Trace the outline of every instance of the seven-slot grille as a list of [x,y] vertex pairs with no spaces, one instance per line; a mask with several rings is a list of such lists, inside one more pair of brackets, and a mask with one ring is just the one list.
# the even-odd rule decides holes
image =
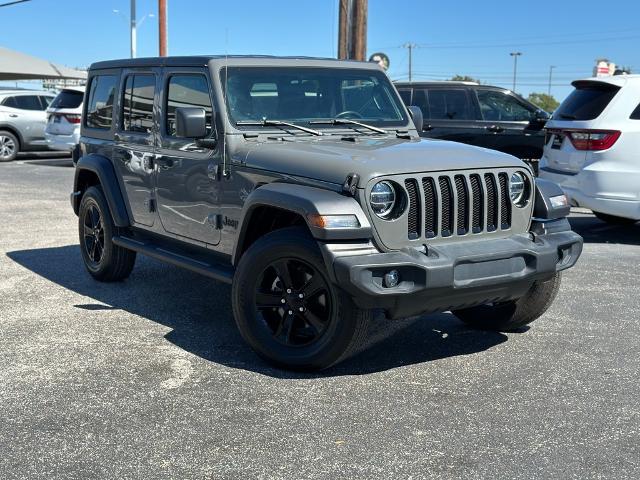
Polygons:
[[438,237],[448,237],[456,235],[477,234],[511,228],[512,214],[512,206],[509,196],[509,176],[505,171],[500,173],[437,175],[406,179],[404,183],[408,196],[409,209],[408,214],[408,239],[413,240],[421,238],[430,239]]

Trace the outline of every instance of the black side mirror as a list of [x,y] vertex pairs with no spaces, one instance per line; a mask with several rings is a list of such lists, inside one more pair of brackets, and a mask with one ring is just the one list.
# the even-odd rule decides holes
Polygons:
[[537,123],[545,124],[550,118],[550,115],[545,111],[541,109],[539,109],[534,112],[532,120]]
[[179,107],[175,109],[176,120],[176,136],[182,138],[200,139],[207,135],[206,122],[206,114],[204,108]]
[[423,116],[422,111],[419,107],[415,106],[407,106],[408,110],[411,117],[416,128],[419,133],[423,131],[424,120]]

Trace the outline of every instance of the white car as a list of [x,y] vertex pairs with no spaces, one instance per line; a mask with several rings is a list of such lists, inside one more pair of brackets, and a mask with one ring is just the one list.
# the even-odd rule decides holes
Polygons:
[[633,223],[640,219],[640,74],[600,78],[591,78],[572,82],[575,89],[556,111],[546,126],[547,136],[540,164],[539,176],[557,183],[562,187],[573,205],[591,209],[599,219],[612,223]]
[[50,105],[47,111],[48,118],[45,130],[45,138],[50,149],[58,150],[72,151],[79,142],[82,108],[85,87],[65,87],[58,94]]

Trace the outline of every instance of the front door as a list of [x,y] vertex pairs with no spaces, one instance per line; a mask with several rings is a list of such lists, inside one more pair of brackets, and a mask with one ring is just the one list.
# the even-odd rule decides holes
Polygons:
[[120,104],[119,126],[116,133],[113,152],[114,164],[119,171],[134,223],[141,226],[153,227],[156,213],[154,185],[155,177],[155,169],[154,165],[155,155],[154,99],[158,73],[155,69],[142,71],[125,71],[123,74]]
[[194,139],[180,138],[176,137],[175,110],[179,107],[193,107],[205,109],[207,121],[208,137],[215,137],[216,133],[213,121],[213,105],[210,84],[206,70],[201,68],[184,68],[179,70],[165,71],[162,82],[161,109],[163,113],[160,125],[160,143],[157,158],[157,196],[159,216],[163,227],[167,232],[211,245],[218,245],[221,236],[219,211],[221,187],[217,168],[221,160],[220,148],[212,149],[196,146]]

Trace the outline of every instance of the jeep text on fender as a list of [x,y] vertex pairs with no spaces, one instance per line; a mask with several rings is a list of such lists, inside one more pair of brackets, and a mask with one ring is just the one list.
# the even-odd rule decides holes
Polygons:
[[357,351],[365,338],[372,309],[383,309],[390,319],[449,309],[463,321],[479,328],[512,330],[534,321],[550,306],[560,286],[560,272],[574,265],[581,253],[582,239],[569,228],[567,199],[555,184],[535,179],[523,162],[509,155],[455,143],[420,139],[414,127],[421,111],[403,105],[394,87],[376,64],[304,58],[202,56],[108,61],[91,65],[84,106],[80,158],[76,166],[72,205],[79,218],[79,238],[84,265],[93,277],[104,282],[122,280],[130,274],[138,252],[232,284],[233,312],[241,334],[260,356],[278,365],[296,369],[325,369]]

